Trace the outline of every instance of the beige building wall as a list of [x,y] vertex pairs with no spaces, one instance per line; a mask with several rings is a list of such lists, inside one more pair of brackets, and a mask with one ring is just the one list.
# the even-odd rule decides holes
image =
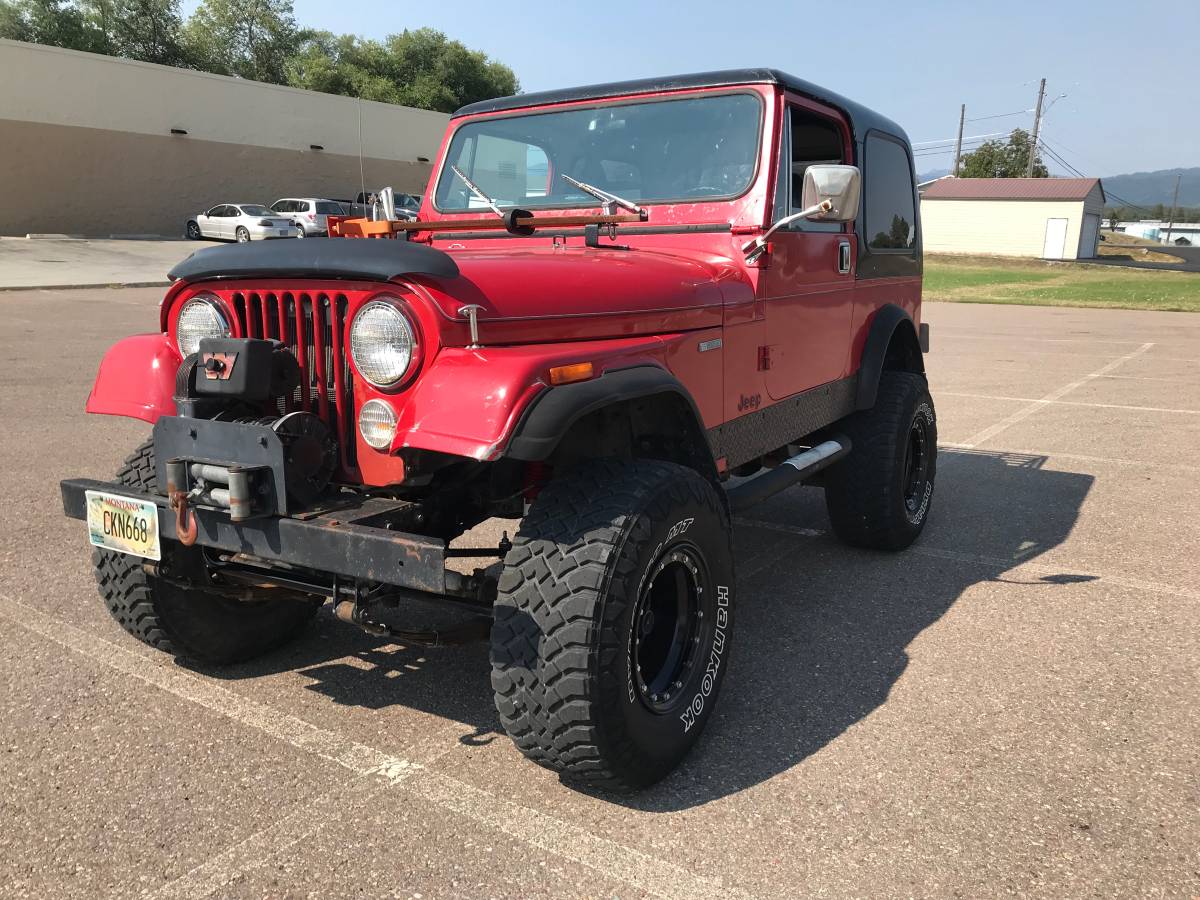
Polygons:
[[1068,219],[1064,258],[1077,259],[1085,203],[1079,201],[1053,202],[1006,200],[921,200],[921,215],[924,250],[930,252],[1042,258],[1045,245],[1047,219]]
[[104,236],[111,234],[181,235],[187,218],[220,202],[271,202],[283,196],[352,198],[361,188],[358,150],[361,111],[362,177],[368,191],[390,184],[398,191],[423,193],[449,117],[443,114],[30,44],[0,40],[0,235],[57,232]]

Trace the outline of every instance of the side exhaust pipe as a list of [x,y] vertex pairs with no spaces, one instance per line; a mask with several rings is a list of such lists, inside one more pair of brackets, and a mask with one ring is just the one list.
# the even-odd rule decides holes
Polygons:
[[785,489],[801,483],[846,456],[851,451],[851,442],[846,436],[837,435],[832,438],[786,460],[776,468],[727,490],[726,495],[734,512],[740,512]]

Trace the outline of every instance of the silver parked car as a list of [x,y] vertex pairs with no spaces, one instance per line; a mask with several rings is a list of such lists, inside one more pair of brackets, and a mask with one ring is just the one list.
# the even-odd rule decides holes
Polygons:
[[195,240],[203,238],[212,238],[245,242],[273,238],[296,237],[295,226],[290,219],[279,216],[261,204],[220,204],[188,220],[186,228],[188,238]]
[[271,209],[274,214],[285,216],[293,222],[297,232],[296,237],[319,236],[327,236],[327,220],[329,215],[344,216],[348,214],[344,206],[338,201],[316,198],[283,198],[272,204]]

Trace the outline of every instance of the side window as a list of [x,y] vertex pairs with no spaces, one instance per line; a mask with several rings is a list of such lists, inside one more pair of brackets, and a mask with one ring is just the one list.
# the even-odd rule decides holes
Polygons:
[[276,202],[270,207],[272,211],[279,213],[287,212],[287,201],[280,200]]
[[206,215],[210,217],[217,217],[221,215],[223,207],[219,205],[215,206],[207,211]]
[[[836,123],[798,107],[789,107],[781,148],[780,166],[775,205],[775,220],[803,210],[802,200],[804,176],[810,166],[820,164],[840,164],[845,162],[845,145],[842,131]],[[801,220],[789,226],[789,230],[808,232],[839,232],[844,229],[842,223],[816,222]]]
[[895,140],[873,135],[866,141],[865,176],[866,215],[865,234],[868,245],[875,250],[896,250],[913,253],[916,245],[916,214],[914,200],[913,170],[904,146]]

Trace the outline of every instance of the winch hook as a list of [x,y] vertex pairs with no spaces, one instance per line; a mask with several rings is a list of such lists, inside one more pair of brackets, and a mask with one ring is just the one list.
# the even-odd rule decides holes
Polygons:
[[180,490],[171,491],[169,500],[170,508],[175,512],[176,524],[176,535],[181,544],[189,547],[195,544],[198,534],[198,527],[194,512],[189,506],[189,496],[188,492]]

